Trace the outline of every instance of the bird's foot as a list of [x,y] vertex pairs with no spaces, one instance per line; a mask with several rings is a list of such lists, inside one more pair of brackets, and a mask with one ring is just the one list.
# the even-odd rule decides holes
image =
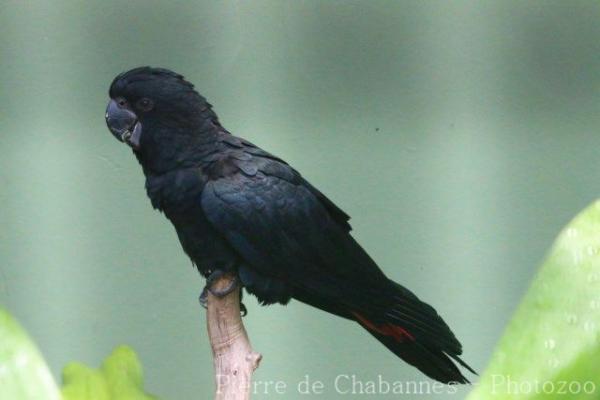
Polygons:
[[236,274],[232,278],[229,283],[225,288],[221,289],[217,289],[213,288],[213,283],[220,278],[228,273],[228,272],[220,270],[216,270],[211,272],[207,279],[206,288],[209,292],[215,296],[215,297],[222,298],[229,294],[238,288],[239,283],[239,279]]
[[[226,272],[219,270],[214,270],[207,278],[207,282],[201,293],[199,297],[199,302],[202,307],[206,309],[208,306],[208,294],[209,292],[215,296],[215,297],[222,298],[237,289],[239,284],[240,284],[239,279],[236,275],[225,289],[214,289],[212,286],[215,281],[219,278],[226,274]],[[248,314],[246,306],[242,303],[241,298],[242,294],[240,291],[240,310],[242,318]]]

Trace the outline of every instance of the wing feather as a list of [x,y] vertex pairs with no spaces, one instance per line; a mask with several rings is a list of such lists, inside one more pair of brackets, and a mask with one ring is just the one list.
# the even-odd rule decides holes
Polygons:
[[[345,219],[340,224],[331,211],[331,206],[322,200],[291,167],[272,159],[235,160],[239,168],[237,172],[207,182],[202,195],[202,207],[207,218],[216,230],[220,232],[251,268],[262,275],[283,280],[291,286],[308,293],[312,292],[336,301],[346,301],[350,299],[360,304],[352,304],[353,308],[371,307],[374,296],[384,275],[372,260],[349,235]],[[250,162],[256,167],[248,168]]]

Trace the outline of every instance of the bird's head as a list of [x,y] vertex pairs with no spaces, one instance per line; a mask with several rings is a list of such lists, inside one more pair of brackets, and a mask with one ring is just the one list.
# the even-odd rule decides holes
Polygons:
[[217,118],[204,98],[195,91],[193,85],[187,81],[180,75],[167,69],[147,67],[139,67],[120,74],[112,82],[109,92],[110,100],[107,107],[105,116],[107,125],[112,134],[120,141],[126,143],[136,151],[140,151],[145,146],[150,146],[158,141],[158,136],[180,135],[189,136],[197,132],[208,119],[217,124]]

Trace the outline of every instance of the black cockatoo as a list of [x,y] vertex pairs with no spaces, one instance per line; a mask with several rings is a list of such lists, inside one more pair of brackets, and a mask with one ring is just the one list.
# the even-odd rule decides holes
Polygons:
[[455,362],[473,372],[459,357],[462,351],[461,344],[437,312],[407,289],[389,279],[350,234],[349,216],[284,161],[226,130],[208,102],[180,75],[164,68],[139,67],[118,75],[110,86],[106,120],[108,127],[117,139],[130,145],[146,176],[146,189],[153,207],[163,212],[174,226],[184,250],[207,280],[209,289],[212,276],[235,272],[240,284],[262,304],[287,303],[293,298],[330,313],[357,322],[395,354],[433,379],[446,383],[468,383]]

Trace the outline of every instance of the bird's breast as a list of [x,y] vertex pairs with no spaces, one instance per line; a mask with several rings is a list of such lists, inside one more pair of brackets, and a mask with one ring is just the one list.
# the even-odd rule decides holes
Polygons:
[[193,168],[179,169],[157,176],[149,176],[146,180],[146,186],[147,194],[154,208],[164,212],[175,212],[178,210],[183,210],[196,205],[200,206],[200,197],[206,181],[199,168]]

